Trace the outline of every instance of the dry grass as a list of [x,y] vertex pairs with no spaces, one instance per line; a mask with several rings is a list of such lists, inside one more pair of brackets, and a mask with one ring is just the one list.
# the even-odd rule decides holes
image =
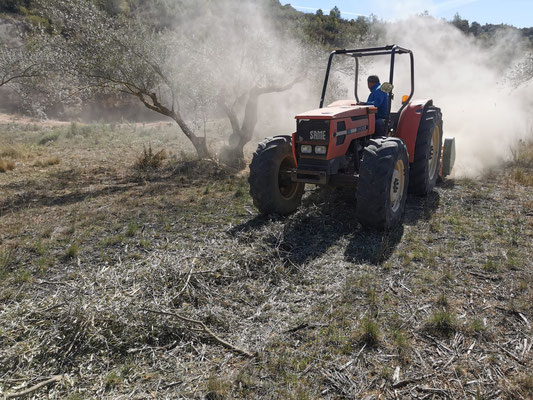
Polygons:
[[36,167],[41,168],[56,165],[60,163],[60,158],[58,157],[50,157],[52,158],[40,159],[38,160],[33,163],[33,166]]
[[140,171],[146,171],[155,170],[161,168],[164,160],[168,159],[168,155],[165,149],[163,149],[157,152],[153,152],[151,143],[148,148],[144,147],[142,155],[138,158],[134,164],[134,168]]
[[12,160],[5,160],[0,158],[0,173],[5,173],[5,172],[13,170],[15,167],[15,162]]
[[533,186],[533,176],[532,172],[533,166],[533,143],[521,141],[515,148],[512,153],[513,157],[513,161],[511,164],[511,174],[510,174],[512,181],[524,186],[531,187]]
[[515,182],[521,185],[531,187],[533,186],[533,175],[530,170],[522,168],[517,168],[512,171],[511,177]]
[[[234,175],[215,163],[170,155],[147,180],[140,180],[133,166],[147,141],[159,149],[187,148],[171,130],[129,125],[118,127],[66,125],[56,140],[37,144],[47,131],[11,128],[12,140],[22,137],[30,149],[13,172],[1,175],[0,229],[0,395],[22,390],[60,373],[66,378],[35,391],[35,398],[280,398],[287,399],[388,398],[485,398],[526,399],[531,396],[533,297],[532,273],[533,236],[532,189],[514,175],[518,169],[532,175],[527,151],[500,173],[479,181],[446,181],[426,198],[409,198],[404,227],[385,235],[363,231],[354,218],[353,194],[348,190],[307,190],[301,210],[284,219],[259,217],[251,204],[245,174]],[[201,321],[210,331],[231,345],[255,354],[252,359],[238,354],[186,319]],[[34,161],[61,157],[55,168],[33,169]],[[160,315],[146,310],[170,312]]]
[[12,145],[9,145],[5,146],[1,146],[0,149],[0,158],[5,158],[18,159],[23,158],[24,154],[24,151],[20,145],[18,146]]
[[533,165],[533,147],[531,141],[527,142],[528,141],[520,141],[514,148],[512,152],[512,164],[515,166],[519,166],[531,168]]

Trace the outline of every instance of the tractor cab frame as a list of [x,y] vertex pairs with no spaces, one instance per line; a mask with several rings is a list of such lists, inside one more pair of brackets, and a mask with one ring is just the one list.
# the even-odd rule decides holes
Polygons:
[[333,60],[336,55],[340,55],[353,57],[355,61],[354,95],[357,102],[361,102],[358,93],[359,70],[360,64],[359,59],[365,57],[382,56],[390,56],[389,84],[394,85],[395,60],[396,55],[409,54],[410,62],[410,92],[407,98],[402,100],[402,105],[398,111],[392,114],[392,122],[391,119],[391,109],[394,96],[392,89],[387,93],[388,97],[387,112],[385,120],[385,132],[389,133],[390,129],[395,129],[398,121],[398,117],[413,97],[415,88],[414,77],[414,57],[412,51],[396,45],[387,45],[389,46],[367,48],[348,50],[345,49],[332,51],[329,56],[319,107],[323,108],[325,98],[329,79],[330,72]]

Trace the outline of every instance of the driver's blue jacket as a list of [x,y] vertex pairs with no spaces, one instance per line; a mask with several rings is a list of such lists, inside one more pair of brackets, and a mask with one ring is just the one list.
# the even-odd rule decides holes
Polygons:
[[377,110],[376,119],[382,119],[386,118],[388,103],[388,98],[387,94],[380,90],[381,84],[377,83],[370,88],[371,92],[366,103],[367,105],[371,105],[376,106]]

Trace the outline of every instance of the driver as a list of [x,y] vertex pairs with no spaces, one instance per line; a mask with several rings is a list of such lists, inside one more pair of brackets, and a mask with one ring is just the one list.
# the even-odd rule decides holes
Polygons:
[[379,77],[375,75],[370,75],[367,80],[370,93],[367,102],[362,104],[368,105],[372,105],[377,108],[376,121],[376,134],[384,134],[385,126],[385,120],[387,112],[388,101],[388,97],[386,93],[380,90],[381,88]]

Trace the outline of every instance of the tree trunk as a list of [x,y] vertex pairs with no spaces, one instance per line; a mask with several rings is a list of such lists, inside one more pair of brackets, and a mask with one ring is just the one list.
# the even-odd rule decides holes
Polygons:
[[269,93],[280,92],[290,89],[296,83],[302,79],[298,78],[284,86],[271,86],[263,88],[252,88],[248,94],[242,126],[239,126],[239,122],[235,111],[222,102],[220,104],[230,121],[233,131],[229,138],[228,142],[221,151],[220,156],[220,161],[235,168],[242,169],[246,166],[243,149],[246,144],[251,141],[258,118],[258,106],[259,96]]
[[[136,96],[137,96],[146,107],[154,111],[173,119],[178,125],[187,138],[191,141],[197,153],[198,157],[202,159],[211,158],[210,152],[207,147],[206,137],[196,136],[192,130],[187,124],[178,111],[169,108],[160,103],[155,93],[137,92],[132,92]],[[147,99],[147,96],[151,100],[151,104]]]
[[190,140],[193,145],[194,146],[197,153],[198,157],[202,159],[211,158],[211,156],[207,147],[206,136],[200,137],[194,135],[188,138],[190,139]]
[[245,113],[242,127],[240,126],[235,112],[231,109],[223,104],[222,105],[231,123],[233,131],[228,140],[228,142],[222,149],[220,153],[220,161],[234,168],[243,169],[246,165],[244,158],[244,146],[251,140],[255,126],[257,122],[258,101],[259,93],[249,92],[248,99],[245,108]]
[[237,169],[241,169],[245,168],[246,164],[244,158],[244,153],[243,148],[246,143],[247,142],[243,142],[242,137],[239,133],[234,133],[230,136],[229,143],[223,146],[220,153],[219,158],[221,162],[229,166]]

